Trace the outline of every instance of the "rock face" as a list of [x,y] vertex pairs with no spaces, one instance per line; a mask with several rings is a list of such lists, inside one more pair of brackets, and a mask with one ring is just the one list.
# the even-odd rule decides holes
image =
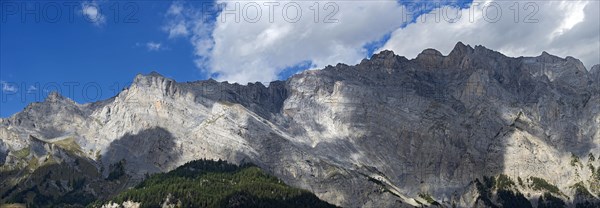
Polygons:
[[[30,161],[52,153],[31,151],[24,154],[24,149],[54,144],[92,162],[105,178],[110,174],[112,164],[126,160],[125,171],[131,177],[130,186],[148,173],[168,171],[188,161],[201,158],[222,159],[238,163],[252,162],[294,186],[310,190],[323,200],[345,207],[393,207],[437,204],[448,207],[495,206],[502,203],[502,195],[488,197],[484,180],[502,175],[514,181],[511,191],[526,194],[526,199],[535,205],[547,189],[537,187],[532,177],[540,178],[559,189],[554,195],[570,205],[585,201],[594,203],[600,193],[600,153],[600,66],[596,65],[588,72],[580,61],[572,57],[560,58],[543,52],[540,56],[511,58],[481,46],[473,47],[458,43],[447,57],[433,49],[426,49],[412,61],[386,50],[354,66],[340,64],[320,70],[305,71],[284,81],[271,82],[268,87],[258,83],[241,85],[211,80],[181,83],[154,73],[136,76],[132,85],[111,99],[90,104],[78,104],[57,94],[50,95],[45,102],[31,104],[23,111],[0,121],[0,161],[4,170],[21,168]],[[580,190],[586,190],[590,195],[582,199]],[[492,185],[493,193],[501,189]]]

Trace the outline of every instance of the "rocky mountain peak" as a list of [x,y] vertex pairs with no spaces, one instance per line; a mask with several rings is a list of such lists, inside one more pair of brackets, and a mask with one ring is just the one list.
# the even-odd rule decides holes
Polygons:
[[451,57],[457,57],[461,58],[465,56],[474,52],[474,50],[470,45],[466,45],[461,42],[457,42],[453,49],[449,54],[448,56]]
[[579,59],[569,56],[568,56],[564,59],[568,62],[566,63],[573,65],[578,71],[586,73],[589,72],[586,69],[584,64]]
[[560,62],[565,60],[557,56],[550,54],[545,51],[543,51],[542,54],[536,57],[540,62],[549,63],[555,63]]
[[153,84],[153,82],[159,81],[161,82],[164,80],[173,80],[168,78],[155,71],[153,71],[147,74],[137,74],[133,81],[133,84],[140,84],[144,85]]
[[447,67],[451,67],[452,68],[456,67],[463,68],[471,62],[467,61],[463,61],[468,57],[472,55],[475,51],[470,45],[466,45],[461,42],[458,42],[454,47],[450,53],[448,55],[444,61],[444,65]]
[[[408,61],[407,57],[395,55],[393,51],[388,50],[384,50],[380,52],[372,55],[370,59],[363,59],[360,64],[363,67],[370,68],[374,68],[381,67],[387,69],[393,68],[398,66],[398,64]],[[348,66],[344,64],[339,64],[335,66],[337,67],[335,68],[347,68]]]
[[53,92],[49,93],[45,100],[47,102],[56,102],[61,100],[65,100],[65,98],[61,95],[60,94],[60,93],[56,91],[51,91]]
[[505,57],[505,55],[481,45],[476,45],[474,48],[473,52],[478,55],[492,58],[490,57]]
[[47,103],[54,104],[54,103],[61,104],[71,105],[75,104],[75,102],[69,98],[62,95],[57,91],[51,91],[45,99],[43,103]]
[[144,75],[145,74],[139,74],[135,77],[133,82],[131,86],[132,88],[136,88],[150,90],[157,90],[161,91],[165,95],[174,95],[178,90],[176,84],[178,83],[174,80],[166,77],[157,72],[153,71],[148,74]]
[[429,48],[424,50],[416,57],[423,56],[443,56],[443,54],[439,51],[435,49]]
[[417,62],[424,66],[428,68],[436,67],[441,65],[444,59],[444,57],[441,52],[437,51],[439,50],[429,48],[424,50],[419,54],[418,54],[416,58]]
[[147,76],[152,76],[161,77],[165,77],[163,75],[155,71],[151,71]]
[[389,50],[384,50],[380,52],[373,55],[372,54],[371,60],[386,59],[390,59],[395,58],[396,55],[395,55],[393,51]]

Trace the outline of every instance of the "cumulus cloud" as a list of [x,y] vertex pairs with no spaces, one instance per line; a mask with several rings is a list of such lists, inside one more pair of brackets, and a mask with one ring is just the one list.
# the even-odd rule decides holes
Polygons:
[[18,91],[17,87],[14,85],[5,81],[0,81],[0,84],[2,88],[2,91],[5,93],[14,93]]
[[168,20],[165,29],[171,37],[187,36],[194,46],[197,66],[210,75],[215,75],[216,79],[237,82],[243,84],[256,81],[267,82],[277,79],[279,74],[287,68],[310,62],[310,66],[318,68],[341,62],[350,64],[357,63],[368,55],[364,46],[380,39],[402,25],[407,20],[404,6],[394,1],[343,1],[321,2],[309,2],[303,1],[289,2],[281,1],[277,2],[219,1],[221,12],[210,22],[206,21],[206,16],[185,8],[181,3],[175,2],[167,12]]
[[[365,57],[367,52],[363,46],[380,38],[403,24],[405,8],[394,1],[335,1],[326,6],[324,2],[312,11],[315,2],[280,2],[280,6],[274,7],[273,21],[265,17],[253,24],[242,16],[239,24],[231,20],[222,21],[226,18],[233,18],[229,13],[221,12],[217,20],[218,24],[213,33],[215,45],[211,55],[211,72],[221,74],[216,78],[244,83],[251,81],[269,81],[277,79],[279,73],[286,68],[308,61],[316,68],[321,68],[329,64],[335,64],[340,62],[351,64],[357,63]],[[240,3],[242,11],[246,2],[228,2],[226,9],[233,10],[236,3]],[[319,15],[315,15],[314,10],[319,10]],[[247,14],[249,20],[253,14]],[[262,11],[268,11],[266,6]]]
[[187,27],[187,23],[186,14],[184,14],[184,8],[182,2],[174,2],[169,8],[166,14],[168,21],[163,27],[163,30],[169,34],[169,38],[186,37],[189,33]]
[[84,16],[85,20],[99,27],[104,25],[106,23],[106,19],[105,15],[103,15],[101,11],[102,11],[99,5],[96,1],[84,1],[81,6],[82,10],[81,11]]
[[[368,46],[382,40],[385,44],[377,50],[390,49],[401,55],[413,58],[425,48],[435,48],[447,54],[458,41],[473,45],[482,45],[499,51],[509,56],[536,56],[545,51],[560,56],[571,56],[581,59],[587,67],[600,62],[599,3],[595,1],[550,1],[546,2],[496,1],[475,2],[470,7],[460,8],[449,6],[440,7],[441,2],[433,1],[405,6],[395,1],[332,1],[328,2],[302,1],[280,1],[276,2],[258,1],[238,1],[220,0],[213,4],[182,2],[174,2],[166,13],[166,22],[163,27],[170,39],[185,38],[194,46],[195,63],[202,71],[216,79],[244,83],[257,81],[266,82],[274,80],[291,69],[302,67],[320,68],[338,63],[355,64],[364,58],[370,56]],[[407,24],[413,13],[419,15],[419,9],[431,12],[422,15],[414,22]],[[383,38],[389,35],[389,40]]]
[[208,67],[208,61],[211,55],[210,53],[214,45],[214,41],[212,39],[212,33],[214,26],[214,21],[210,19],[209,13],[213,13],[217,12],[216,7],[213,3],[204,2],[202,1],[196,3],[199,5],[189,5],[192,3],[186,3],[179,1],[172,3],[166,14],[166,23],[162,29],[168,33],[170,39],[179,38],[187,38],[194,47],[194,53],[196,57],[195,64],[205,72]]
[[[563,57],[570,56],[581,59],[588,69],[595,64],[600,63],[600,27],[599,21],[600,6],[598,1],[539,1],[531,2],[505,1],[474,2],[470,8],[460,9],[448,7],[441,7],[423,15],[414,23],[398,29],[393,32],[390,38],[380,50],[390,49],[409,58],[413,58],[425,48],[435,48],[445,54],[449,53],[456,42],[461,41],[466,44],[477,45],[482,45],[501,52],[509,56],[537,56],[543,51]],[[516,7],[520,13],[515,14]],[[460,18],[456,15],[461,14]]]

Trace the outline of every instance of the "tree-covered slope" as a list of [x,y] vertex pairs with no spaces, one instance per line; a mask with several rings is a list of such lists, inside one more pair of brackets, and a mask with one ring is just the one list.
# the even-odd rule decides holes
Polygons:
[[89,206],[98,207],[102,204],[121,204],[128,202],[140,203],[142,207],[159,207],[166,203],[178,207],[335,207],[321,200],[310,192],[288,186],[280,180],[263,172],[260,168],[252,165],[235,166],[224,161],[196,160],[187,163],[170,172],[157,174],[150,176],[134,188],[123,192],[107,201],[98,201]]

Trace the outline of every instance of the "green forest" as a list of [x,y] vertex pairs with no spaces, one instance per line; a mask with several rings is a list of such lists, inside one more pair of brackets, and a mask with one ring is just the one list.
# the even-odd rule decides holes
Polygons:
[[169,172],[156,174],[149,176],[137,186],[121,193],[109,200],[96,201],[87,207],[97,207],[108,202],[121,203],[125,201],[141,202],[141,207],[160,207],[168,199],[170,204],[176,207],[336,207],[320,200],[310,192],[288,186],[278,178],[268,175],[259,168],[250,164],[239,166],[224,161],[196,160],[187,163]]

